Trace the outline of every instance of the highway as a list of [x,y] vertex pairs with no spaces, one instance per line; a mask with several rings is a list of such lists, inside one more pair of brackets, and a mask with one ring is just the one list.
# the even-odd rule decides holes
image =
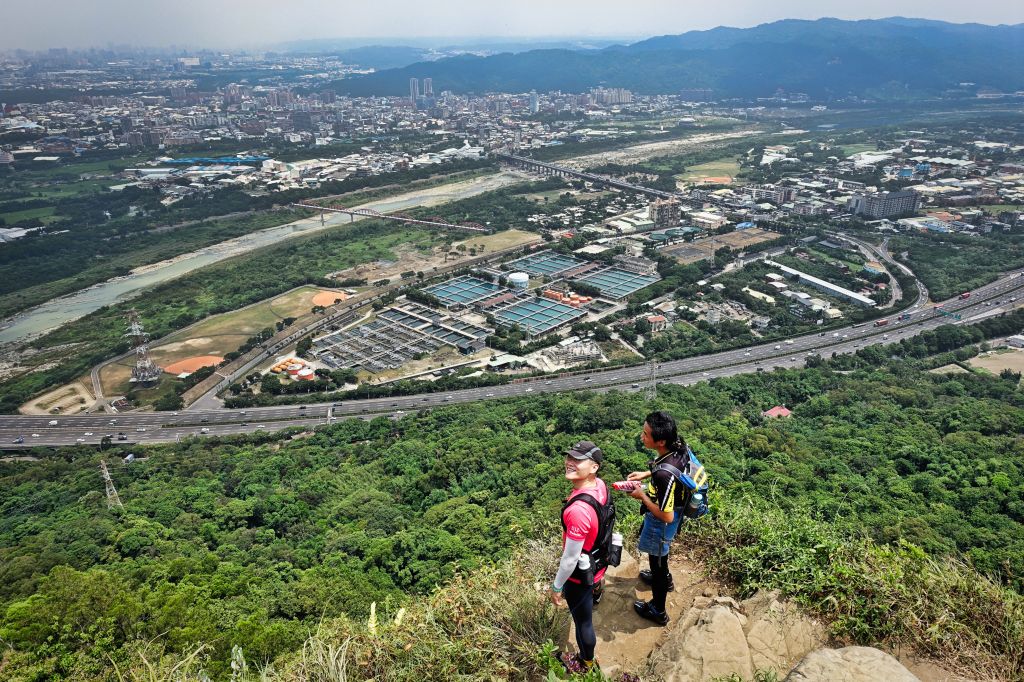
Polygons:
[[[532,379],[498,386],[418,395],[293,406],[197,411],[52,416],[0,415],[0,449],[15,450],[34,446],[95,445],[107,434],[118,444],[171,442],[192,436],[224,436],[297,427],[308,428],[346,418],[398,417],[417,410],[484,400],[582,390],[641,390],[650,375],[648,364]],[[1024,300],[1024,278],[1020,269],[974,291],[968,300],[953,299],[942,304],[947,311],[962,314],[959,321],[943,316],[928,305],[924,290],[910,310],[913,318],[898,323],[893,313],[886,327],[875,327],[871,322],[713,354],[662,363],[656,367],[658,383],[689,384],[713,378],[782,367],[802,367],[808,355],[830,356],[834,353],[851,353],[866,345],[892,343],[944,324],[961,324],[1012,309],[1011,296]],[[12,442],[24,437],[24,443]]]

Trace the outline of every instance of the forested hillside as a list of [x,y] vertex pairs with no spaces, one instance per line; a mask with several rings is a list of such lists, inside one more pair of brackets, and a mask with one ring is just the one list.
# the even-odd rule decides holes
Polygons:
[[[933,556],[960,555],[1016,592],[1024,590],[1024,403],[1017,376],[941,375],[922,371],[911,361],[878,360],[846,374],[826,367],[733,377],[686,388],[663,386],[654,404],[635,394],[558,395],[444,408],[400,419],[348,420],[310,434],[199,441],[134,450],[143,459],[126,466],[106,452],[125,511],[108,511],[97,466],[100,455],[88,447],[37,453],[44,461],[0,463],[0,637],[7,648],[0,670],[3,679],[105,679],[111,661],[130,666],[137,645],[147,640],[173,655],[206,643],[207,669],[215,678],[226,676],[232,646],[241,646],[249,661],[267,661],[296,652],[319,621],[347,614],[365,619],[372,603],[399,605],[467,570],[510,555],[528,538],[551,536],[565,489],[561,452],[579,437],[590,437],[606,450],[605,479],[615,480],[648,460],[638,441],[643,415],[656,406],[678,414],[685,435],[713,473],[720,505],[747,498],[785,515],[823,519],[848,537],[917,545]],[[795,410],[789,420],[764,420],[760,412],[779,403]]]
[[[888,99],[909,100],[926,93],[935,94],[955,91],[972,97],[976,87],[1013,91],[1024,85],[1018,65],[1022,57],[1022,26],[991,26],[889,18],[876,20],[848,21],[833,19],[779,21],[746,29],[724,28],[657,37],[627,46],[614,46],[594,51],[538,50],[481,57],[463,55],[336,81],[339,91],[354,95],[399,95],[407,92],[409,78],[431,76],[436,88],[458,92],[553,90],[577,92],[601,85],[628,88],[644,94],[672,93],[687,88],[709,88],[715,96],[764,97],[783,92],[803,92],[815,97],[843,97],[852,94]],[[968,89],[961,88],[962,81],[971,83]]]

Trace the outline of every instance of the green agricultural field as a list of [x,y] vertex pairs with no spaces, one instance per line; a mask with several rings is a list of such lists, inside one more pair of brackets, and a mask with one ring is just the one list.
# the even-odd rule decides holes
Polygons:
[[45,207],[0,213],[0,219],[3,219],[7,225],[13,225],[25,220],[40,219],[45,223],[54,220],[55,208],[51,206]]
[[848,157],[854,154],[876,150],[876,145],[872,143],[863,143],[859,144],[854,144],[840,145],[844,155]]
[[1002,212],[1007,212],[1024,211],[1024,204],[990,204],[988,205],[983,205],[976,207],[992,214],[998,214]]
[[697,183],[708,182],[716,184],[731,184],[740,170],[740,163],[733,157],[724,158],[690,167],[686,172],[675,176],[677,180],[689,183]]

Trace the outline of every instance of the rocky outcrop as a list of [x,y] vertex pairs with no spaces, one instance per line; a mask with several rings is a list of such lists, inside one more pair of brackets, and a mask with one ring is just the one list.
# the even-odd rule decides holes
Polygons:
[[752,679],[756,670],[787,671],[806,654],[825,643],[826,635],[823,626],[801,613],[792,605],[779,600],[776,592],[758,593],[740,604],[730,597],[714,596],[695,597],[691,607],[657,650],[652,653],[651,663],[655,673],[669,682],[699,682],[736,673],[744,679]]
[[919,679],[908,670],[894,657],[875,648],[855,646],[838,649],[821,648],[810,653],[789,673],[783,682],[875,682],[881,680],[888,682],[919,682]]

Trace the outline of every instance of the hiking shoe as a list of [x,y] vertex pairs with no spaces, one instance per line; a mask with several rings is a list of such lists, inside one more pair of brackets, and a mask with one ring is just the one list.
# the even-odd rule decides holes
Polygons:
[[634,602],[634,609],[638,615],[645,619],[649,620],[661,626],[666,626],[669,622],[669,617],[666,612],[657,610],[650,602],[642,600],[638,600]]
[[603,581],[602,581],[594,585],[592,593],[593,601],[593,606],[597,606],[600,602],[603,596]]
[[[642,582],[650,586],[652,583],[652,574],[650,570],[641,570],[639,573],[639,577]],[[667,590],[669,592],[674,592],[674,580],[670,572]]]
[[556,654],[556,658],[560,661],[563,667],[569,675],[584,674],[588,669],[581,657],[577,654],[561,651]]

